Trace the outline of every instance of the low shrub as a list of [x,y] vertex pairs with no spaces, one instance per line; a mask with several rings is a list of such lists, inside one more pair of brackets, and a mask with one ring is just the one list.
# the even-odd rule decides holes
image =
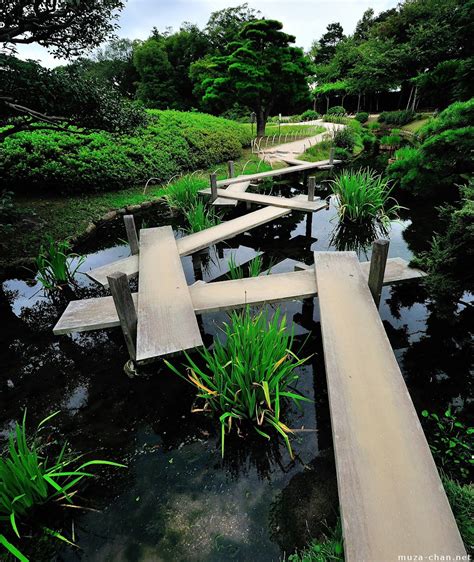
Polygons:
[[368,168],[357,170],[349,170],[341,172],[338,177],[330,182],[332,190],[338,201],[338,214],[342,222],[359,223],[369,222],[375,220],[383,224],[389,224],[391,220],[397,218],[397,213],[400,208],[396,201],[390,195],[391,189],[389,181]]
[[367,112],[360,112],[355,115],[355,119],[361,123],[362,124],[367,122],[369,117],[369,113]]
[[397,151],[395,155],[396,160],[387,167],[387,175],[392,179],[398,182],[402,188],[416,195],[440,198],[448,198],[457,193],[457,185],[463,184],[465,176],[472,174],[472,151],[474,147],[474,126],[457,129],[449,129],[426,139],[417,150],[405,148]]
[[97,132],[87,135],[58,131],[37,130],[18,133],[7,138],[0,146],[0,187],[16,190],[47,190],[51,192],[65,192],[77,189],[113,189],[135,185],[153,177],[162,182],[183,171],[209,167],[220,162],[239,157],[243,146],[250,144],[251,133],[247,126],[225,119],[195,112],[149,110],[149,124],[132,135],[114,135],[103,132]]
[[342,148],[352,153],[356,144],[356,135],[355,131],[348,126],[337,130],[334,136],[334,143],[336,147]]
[[351,158],[352,156],[352,152],[349,152],[347,149],[339,147],[335,147],[334,156],[335,159],[340,160],[344,162],[348,162]]
[[380,138],[380,144],[394,148],[399,146],[401,142],[402,141],[401,136],[392,134],[390,135],[385,135]]
[[474,459],[472,441],[472,435],[474,435],[474,427],[467,427],[454,415],[450,408],[441,415],[431,413],[426,410],[422,411],[422,416],[426,419],[431,428],[433,429],[432,436],[429,440],[430,447],[434,457],[439,466],[443,468],[452,478],[471,479],[474,467]]
[[323,117],[323,121],[331,123],[344,124],[346,124],[348,120],[344,115],[334,114],[336,115],[326,114]]
[[361,138],[364,149],[368,152],[374,152],[377,146],[378,142],[376,135],[375,135],[369,131],[365,131],[362,135]]
[[172,371],[198,389],[198,397],[204,400],[204,410],[215,412],[220,418],[222,455],[224,455],[225,434],[234,428],[240,433],[248,424],[261,436],[270,440],[270,431],[275,431],[283,438],[292,457],[293,453],[288,436],[293,432],[281,421],[282,409],[285,401],[290,400],[297,403],[308,399],[295,392],[294,387],[298,380],[297,369],[308,359],[299,359],[292,349],[294,345],[294,332],[287,330],[286,319],[278,308],[271,319],[263,310],[254,315],[248,306],[244,311],[231,313],[223,328],[225,342],[215,338],[212,350],[204,348],[197,351],[203,361],[201,367],[186,353],[186,375],[166,360],[165,362]]
[[327,112],[328,115],[335,115],[344,116],[346,115],[346,111],[344,107],[342,106],[334,106],[330,108],[329,108]]
[[417,113],[409,108],[408,110],[392,111],[387,111],[381,113],[378,119],[379,122],[388,124],[399,125],[401,126],[409,123],[417,118]]
[[313,110],[307,110],[300,115],[300,120],[303,121],[310,121],[319,119],[321,116],[319,113]]
[[376,122],[371,122],[366,124],[366,128],[372,131],[377,130],[379,130],[381,127],[380,123]]
[[474,97],[465,102],[457,102],[453,103],[431,120],[418,131],[418,136],[423,140],[433,135],[438,134],[448,129],[456,129],[474,125]]

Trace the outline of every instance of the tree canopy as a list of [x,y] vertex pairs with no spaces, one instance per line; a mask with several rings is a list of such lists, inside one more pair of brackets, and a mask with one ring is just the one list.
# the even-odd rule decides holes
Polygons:
[[203,92],[203,101],[211,106],[216,104],[221,107],[225,104],[231,104],[236,101],[249,107],[256,114],[257,126],[257,134],[264,135],[266,121],[272,110],[277,110],[280,104],[290,101],[295,104],[306,104],[309,100],[309,90],[307,82],[309,71],[309,63],[301,49],[291,46],[295,41],[294,37],[282,32],[282,24],[274,20],[256,20],[244,24],[239,34],[239,40],[231,44],[232,52],[228,55],[217,56],[209,59],[206,65],[200,67]]

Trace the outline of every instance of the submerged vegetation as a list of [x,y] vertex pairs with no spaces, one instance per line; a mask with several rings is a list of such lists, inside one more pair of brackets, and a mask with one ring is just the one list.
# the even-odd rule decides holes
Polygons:
[[246,431],[246,425],[250,425],[261,436],[269,440],[274,429],[284,440],[291,455],[293,454],[289,438],[293,431],[282,421],[285,402],[290,401],[296,403],[309,400],[292,389],[299,379],[297,370],[309,358],[299,359],[293,350],[294,344],[294,332],[287,329],[286,317],[277,309],[272,318],[263,310],[253,314],[249,306],[244,311],[231,313],[222,330],[226,340],[216,338],[212,349],[197,350],[201,361],[195,361],[186,353],[186,375],[166,360],[168,367],[175,373],[198,389],[198,397],[204,401],[203,407],[197,411],[212,411],[218,415],[221,426],[221,437],[222,455],[224,455],[225,436],[234,428],[239,434]]
[[66,241],[62,241],[56,242],[49,236],[46,245],[42,245],[39,254],[36,259],[36,263],[38,274],[38,279],[46,290],[52,290],[60,288],[68,284],[75,284],[74,276],[78,271],[84,261],[84,257],[70,251],[70,244]]
[[352,170],[342,171],[331,183],[331,187],[338,200],[338,211],[341,222],[362,223],[368,221],[377,221],[383,224],[389,224],[391,220],[396,219],[400,206],[390,195],[392,190],[388,180],[369,169],[361,169],[357,171]]
[[[65,442],[56,454],[51,451],[51,445],[44,440],[40,439],[39,432],[57,412],[40,421],[36,432],[32,438],[28,438],[26,428],[26,409],[21,424],[17,423],[10,434],[7,448],[0,458],[0,521],[8,522],[10,528],[19,540],[21,536],[21,522],[26,523],[34,508],[47,503],[55,502],[59,505],[75,506],[73,498],[77,493],[79,485],[84,478],[91,478],[95,476],[89,471],[90,467],[106,465],[116,467],[124,467],[124,465],[104,460],[91,460],[80,463],[81,455],[73,455],[68,449]],[[2,545],[16,557],[16,549],[9,547],[12,543],[0,534]],[[67,542],[71,542],[57,532],[44,528],[45,532]],[[42,522],[34,521],[36,525]]]

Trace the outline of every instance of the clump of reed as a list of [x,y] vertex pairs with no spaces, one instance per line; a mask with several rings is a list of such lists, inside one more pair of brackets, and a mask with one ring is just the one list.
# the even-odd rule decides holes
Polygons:
[[220,223],[220,218],[215,212],[213,208],[208,208],[202,200],[198,200],[190,207],[183,210],[184,215],[188,224],[185,228],[185,232],[191,233],[198,232],[207,229]]
[[201,360],[199,365],[186,353],[185,374],[166,360],[167,366],[176,374],[197,388],[199,398],[205,402],[201,411],[211,411],[218,415],[221,427],[221,450],[224,457],[225,435],[234,429],[240,434],[246,425],[253,427],[257,434],[270,441],[272,431],[282,437],[292,457],[293,454],[289,438],[293,431],[281,420],[284,401],[298,403],[310,400],[292,389],[299,379],[298,368],[306,362],[308,358],[299,359],[293,350],[294,344],[294,330],[287,328],[286,317],[277,309],[272,318],[263,309],[256,313],[251,312],[250,307],[246,307],[243,311],[231,313],[222,330],[225,337],[223,342],[217,337],[212,349],[203,348],[197,351]]
[[337,198],[337,205],[339,217],[342,222],[347,221],[353,223],[362,223],[375,220],[387,226],[389,225],[390,221],[398,218],[398,212],[401,208],[395,199],[390,196],[392,189],[389,180],[379,175],[375,171],[368,169],[347,170],[340,173],[330,184],[333,192]]
[[[229,271],[227,275],[229,279],[235,280],[244,278],[246,272],[243,265],[237,265],[235,261],[235,255],[231,253],[231,255],[227,263],[228,263]],[[246,269],[249,277],[257,277],[262,274],[263,268],[263,259],[261,255],[257,255],[249,261],[246,265]],[[268,275],[271,269],[270,267],[267,272]]]
[[[104,460],[92,460],[80,462],[82,455],[72,455],[67,449],[66,442],[55,456],[46,455],[46,448],[39,436],[40,431],[58,412],[48,416],[40,422],[36,431],[32,438],[28,438],[26,428],[26,410],[21,423],[17,422],[8,439],[8,445],[0,459],[0,521],[6,522],[17,538],[21,538],[20,523],[28,518],[36,507],[52,502],[67,506],[75,506],[73,498],[78,491],[79,485],[83,479],[95,477],[89,470],[92,466],[107,465],[117,467],[124,467],[124,465]],[[22,559],[18,549],[0,532],[0,544],[16,557]],[[68,543],[74,544],[54,530],[43,527],[44,532]]]
[[204,178],[196,176],[183,176],[169,185],[165,197],[168,204],[171,208],[177,209],[183,212],[190,209],[198,202],[199,196],[199,191],[208,187],[208,183]]
[[38,279],[45,289],[50,290],[57,289],[70,283],[75,284],[74,277],[84,261],[84,257],[70,251],[70,246],[68,241],[62,241],[56,242],[49,236],[46,244],[40,247],[40,251],[36,259],[36,264],[38,275]]

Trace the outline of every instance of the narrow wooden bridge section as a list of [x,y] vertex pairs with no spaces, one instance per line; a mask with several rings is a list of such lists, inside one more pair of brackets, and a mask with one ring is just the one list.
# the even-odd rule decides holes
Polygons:
[[441,481],[415,410],[356,254],[351,252],[315,253],[315,271],[318,289],[324,351],[343,530],[346,562],[397,562],[415,554],[424,560],[448,560],[466,553]]

